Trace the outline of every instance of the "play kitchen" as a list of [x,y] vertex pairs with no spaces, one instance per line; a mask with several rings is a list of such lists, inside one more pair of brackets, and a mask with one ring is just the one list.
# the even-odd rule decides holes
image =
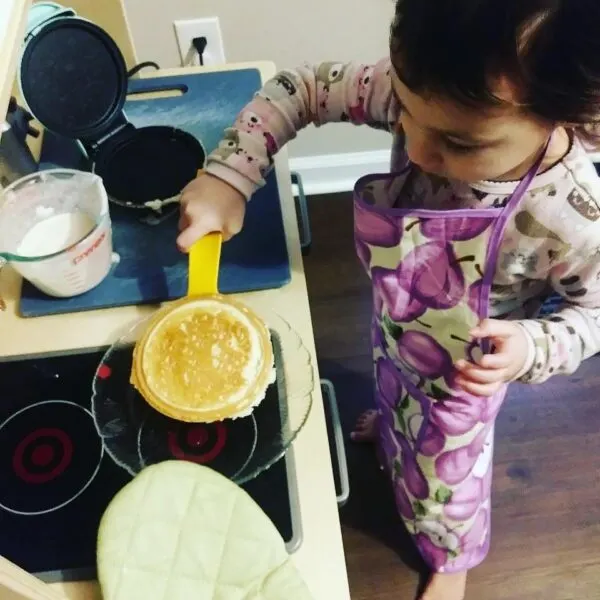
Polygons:
[[[275,532],[314,598],[349,598],[336,501],[344,502],[348,492],[334,391],[326,381],[319,385],[294,202],[284,152],[278,160],[276,172],[249,207],[245,232],[220,250],[220,239],[208,238],[186,258],[175,250],[177,192],[203,165],[205,152],[214,149],[225,126],[274,68],[267,64],[235,66],[216,72],[193,69],[162,72],[126,82],[119,51],[104,31],[67,10],[44,2],[31,15],[18,75],[26,105],[46,129],[38,171],[4,189],[0,212],[0,253],[9,265],[0,272],[0,296],[6,304],[0,324],[0,555],[51,584],[51,589],[74,599],[91,597],[95,574],[98,527],[114,497],[120,498],[153,466],[193,462],[238,484],[275,526]],[[218,407],[209,415],[198,410],[198,383],[205,385],[202,396]],[[195,380],[195,363],[212,366],[214,375]],[[179,301],[156,313],[156,304],[190,295]],[[330,455],[341,465],[334,479]],[[106,558],[107,541],[97,549]],[[0,598],[7,582],[0,575]],[[162,338],[167,323],[176,327]],[[202,534],[193,543],[203,548]],[[234,368],[231,378],[221,371]]]

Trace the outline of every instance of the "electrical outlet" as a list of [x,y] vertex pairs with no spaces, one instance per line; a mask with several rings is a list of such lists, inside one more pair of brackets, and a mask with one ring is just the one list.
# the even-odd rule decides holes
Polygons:
[[178,20],[174,22],[174,27],[180,54],[182,66],[200,65],[199,55],[192,42],[193,38],[205,37],[207,41],[206,47],[203,53],[203,64],[206,66],[215,66],[225,64],[225,56],[221,31],[218,17],[207,18],[188,20]]

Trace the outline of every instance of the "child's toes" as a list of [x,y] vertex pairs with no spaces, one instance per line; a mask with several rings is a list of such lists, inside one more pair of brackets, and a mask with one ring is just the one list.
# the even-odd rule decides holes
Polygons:
[[353,441],[362,442],[372,441],[376,438],[378,413],[376,410],[369,410],[362,414],[358,419],[354,430],[351,434],[351,438]]

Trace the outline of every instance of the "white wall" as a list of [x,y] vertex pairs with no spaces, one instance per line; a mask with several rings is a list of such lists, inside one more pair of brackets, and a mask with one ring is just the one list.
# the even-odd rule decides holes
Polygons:
[[[220,18],[227,62],[270,60],[280,66],[293,67],[305,61],[342,60],[376,61],[387,53],[388,32],[394,6],[394,0],[200,0],[123,0],[138,60],[155,60],[163,67],[178,66],[180,60],[172,21],[179,19],[215,16]],[[365,152],[389,149],[390,139],[388,134],[336,123],[317,132],[314,128],[303,133],[290,146],[291,157],[306,157],[353,152]]]

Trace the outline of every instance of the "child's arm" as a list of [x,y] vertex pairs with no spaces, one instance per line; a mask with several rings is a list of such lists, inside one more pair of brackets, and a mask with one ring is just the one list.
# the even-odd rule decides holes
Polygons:
[[312,66],[307,65],[296,70],[284,70],[279,73],[264,86],[238,116],[232,128],[226,130],[224,137],[219,146],[208,158],[206,172],[226,182],[249,199],[256,188],[264,184],[264,178],[272,167],[274,155],[302,129],[311,123],[319,126],[329,122],[349,122],[357,125],[364,124],[390,131],[395,127],[398,115],[398,106],[392,94],[389,59],[383,59],[375,65],[352,63],[347,64],[328,62]]
[[531,367],[520,380],[527,383],[540,383],[557,374],[571,374],[577,370],[582,361],[600,351],[600,257],[591,250],[588,254],[580,252],[568,258],[566,262],[554,268],[551,274],[551,281],[554,288],[565,300],[565,304],[555,313],[542,318],[518,321],[529,334],[532,342]]

